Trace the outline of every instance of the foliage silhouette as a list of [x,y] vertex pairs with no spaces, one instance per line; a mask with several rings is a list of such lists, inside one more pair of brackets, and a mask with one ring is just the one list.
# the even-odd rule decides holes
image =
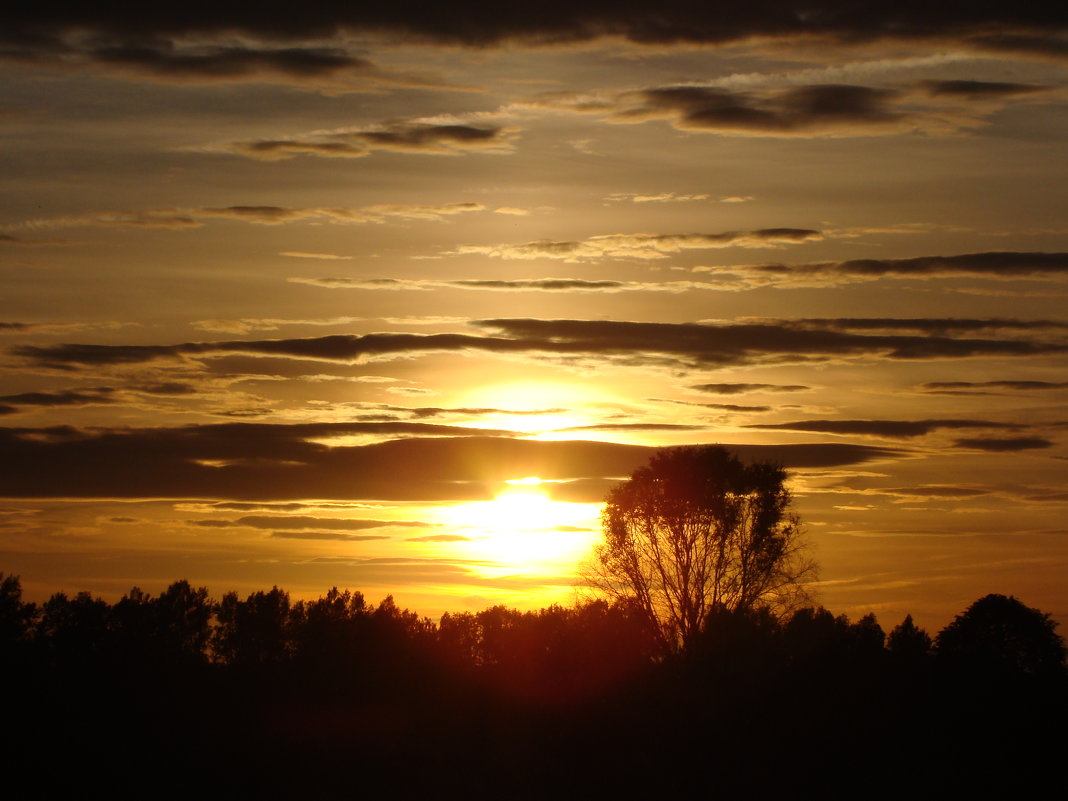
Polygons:
[[763,604],[788,609],[804,597],[805,583],[815,577],[815,565],[807,556],[798,518],[793,514],[783,468],[764,463],[746,464],[720,446],[690,446],[660,450],[648,463],[609,493],[602,518],[604,537],[585,575],[589,584],[613,600],[633,603],[645,616],[667,654],[685,649],[714,609],[747,610]]
[[290,631],[291,604],[289,594],[274,586],[269,592],[257,591],[241,602],[235,592],[226,593],[216,608],[216,625],[211,639],[213,654],[218,661],[234,665],[260,665],[285,662],[291,657],[293,648]]
[[1063,673],[1065,666],[1065,641],[1055,632],[1056,624],[1050,615],[1025,605],[1014,597],[995,594],[990,594],[978,600],[951,622],[936,638],[938,659],[984,674],[1045,676]]
[[[888,795],[924,788],[925,792],[1019,790],[1055,777],[1066,740],[1058,724],[1068,712],[1068,679],[1049,616],[999,595],[982,598],[939,635],[939,659],[927,658],[929,638],[907,618],[886,637],[873,614],[854,621],[818,607],[780,615],[765,605],[713,608],[681,652],[665,656],[643,613],[632,604],[596,601],[524,612],[501,606],[444,615],[436,624],[386,599],[373,606],[360,593],[334,588],[318,599],[294,602],[278,587],[241,598],[229,592],[218,604],[182,580],[155,597],[135,589],[113,605],[88,593],[52,595],[37,617],[29,616],[17,580],[3,581],[0,611],[15,609],[27,659],[7,661],[8,763],[32,775],[43,796],[74,792],[88,781],[134,793],[168,775],[169,794],[272,798],[353,796],[384,783],[400,797],[526,798],[612,796],[619,799],[739,793],[804,798],[835,797],[877,774]],[[1016,682],[970,681],[988,660],[992,636],[998,665],[1026,678]],[[885,772],[886,761],[911,765],[908,771]],[[93,731],[93,737],[56,737],[56,732]],[[1032,656],[1002,664],[1005,651]],[[213,613],[204,637],[204,608]]]
[[37,609],[35,604],[23,602],[21,584],[18,576],[4,574],[0,571],[0,654],[7,653],[28,639],[37,616]]
[[933,654],[933,640],[925,630],[916,626],[911,615],[907,614],[903,621],[888,634],[886,641],[886,646],[891,657],[902,663],[916,666],[924,664]]

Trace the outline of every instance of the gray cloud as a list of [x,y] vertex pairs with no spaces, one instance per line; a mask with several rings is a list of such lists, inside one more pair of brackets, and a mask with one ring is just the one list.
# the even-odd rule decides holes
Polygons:
[[648,401],[667,403],[692,407],[704,408],[721,411],[748,413],[758,413],[772,411],[774,407],[768,406],[744,405],[716,403],[700,403],[673,399],[655,398],[649,398]]
[[374,409],[405,414],[414,419],[423,419],[454,415],[467,416],[480,416],[498,414],[525,416],[552,415],[567,411],[561,408],[554,408],[515,410],[490,407],[412,407],[383,404],[359,404],[361,408]]
[[[656,292],[679,293],[691,291],[722,291],[729,288],[719,282],[685,281],[645,281],[595,280],[571,278],[497,279],[419,279],[323,277],[319,278],[293,277],[288,281],[331,289],[349,289],[375,291],[427,291],[441,289],[511,292],[608,293],[633,292]],[[624,257],[621,251],[608,247],[598,249],[585,242],[575,248],[561,247],[573,243],[530,243],[512,246],[487,246],[477,252],[507,259],[535,259],[544,247],[556,255],[548,257],[573,262],[608,257]],[[646,259],[662,258],[655,245],[630,251],[630,257]]]
[[983,319],[967,318],[803,318],[795,320],[777,320],[773,322],[805,328],[853,331],[898,331],[903,330],[920,332],[926,334],[944,335],[980,331],[1023,331],[1068,329],[1068,322],[1053,320],[1023,320],[1008,318],[987,318]]
[[398,290],[421,291],[439,289],[483,290],[494,291],[591,292],[654,291],[684,291],[694,287],[692,282],[651,283],[647,282],[627,282],[611,280],[591,280],[567,278],[552,278],[505,280],[501,279],[464,279],[450,280],[381,278],[377,279],[327,278],[303,278],[295,277],[288,281],[327,288],[338,288],[368,290]]
[[299,339],[190,342],[174,345],[107,345],[67,344],[51,346],[22,345],[9,349],[12,354],[42,366],[68,370],[76,366],[136,364],[158,359],[207,358],[237,354],[353,363],[439,352],[470,352],[608,360],[635,365],[673,364],[700,367],[808,361],[850,357],[875,357],[914,360],[974,357],[979,356],[1024,357],[1067,352],[1068,345],[1023,339],[962,338],[859,333],[776,324],[679,324],[589,320],[498,319],[473,321],[472,325],[490,331],[493,335],[385,333],[331,336]]
[[[620,92],[608,91],[585,93],[563,92],[547,93],[514,105],[517,110],[543,110],[597,115],[610,123],[638,123],[663,119],[679,130],[729,135],[777,137],[852,136],[883,135],[920,131],[936,134],[957,133],[986,124],[988,116],[1008,101],[1041,92],[1048,88],[1029,84],[942,80],[907,84],[895,87],[832,83],[821,83],[772,87],[750,86],[744,90],[728,87],[722,82],[654,86]],[[676,199],[670,192],[641,199],[667,201]],[[628,199],[636,196],[616,195],[608,199]],[[707,195],[681,197],[706,200]]]
[[238,154],[261,160],[277,160],[303,155],[331,158],[361,158],[375,150],[434,155],[456,155],[473,152],[510,153],[518,129],[511,127],[457,124],[434,124],[414,122],[398,122],[361,130],[344,130],[303,135],[279,139],[265,139],[231,142],[224,148]]
[[928,394],[961,395],[997,395],[1006,392],[1018,392],[1047,391],[1068,389],[1068,382],[1026,381],[1001,380],[997,381],[973,382],[959,381],[929,382],[922,385],[919,389]]
[[785,39],[814,37],[851,43],[885,40],[946,39],[978,39],[977,46],[1011,45],[1037,47],[1031,40],[1051,39],[1066,28],[1066,14],[1060,6],[1043,4],[1009,6],[979,3],[940,5],[870,5],[859,8],[828,0],[773,2],[767,0],[721,3],[713,7],[671,0],[653,6],[622,0],[615,2],[547,3],[531,8],[459,1],[443,13],[439,9],[405,3],[382,6],[319,3],[300,6],[274,6],[252,15],[228,7],[202,4],[170,13],[128,1],[89,6],[68,0],[41,8],[29,4],[9,11],[3,38],[12,54],[27,57],[61,51],[71,33],[86,33],[88,42],[154,40],[180,37],[203,38],[239,35],[270,41],[287,41],[380,35],[407,42],[429,42],[485,47],[516,41],[542,44],[565,44],[605,37],[620,37],[638,44],[727,43],[758,37]]
[[745,428],[806,431],[836,434],[852,434],[896,438],[910,438],[925,435],[939,429],[1006,429],[1017,430],[1027,427],[1019,424],[979,420],[957,419],[936,419],[911,421],[889,420],[809,420],[772,424],[750,424]]
[[603,423],[569,427],[555,430],[560,432],[603,431],[671,431],[706,430],[711,426],[696,424],[642,423]]
[[[241,502],[319,499],[386,501],[450,501],[491,499],[505,480],[529,475],[573,483],[559,491],[588,499],[594,487],[602,499],[606,484],[622,479],[646,462],[655,449],[634,445],[577,441],[541,441],[486,437],[396,439],[364,445],[325,445],[321,438],[360,429],[359,424],[274,425],[233,423],[150,429],[0,428],[0,486],[7,497],[70,497],[215,499]],[[825,467],[855,464],[898,456],[900,450],[851,444],[824,443],[776,446],[730,445],[742,458],[776,462],[788,467]],[[336,520],[312,516],[251,515],[237,519],[206,519],[196,524],[216,528],[249,525],[282,531],[286,525],[323,531],[338,525]]]
[[348,519],[321,517],[306,515],[249,515],[234,520],[218,521],[201,521],[210,522],[214,525],[239,526],[267,529],[324,529],[348,531],[387,527],[430,527],[434,524],[417,521],[366,519]]
[[718,88],[685,85],[653,88],[622,95],[619,109],[613,114],[615,120],[641,122],[652,119],[670,119],[676,128],[730,134],[783,136],[874,133],[900,130],[904,127],[919,127],[920,120],[895,108],[899,93],[892,90],[850,85],[815,85],[796,87],[761,96]]
[[605,234],[578,241],[563,241],[541,240],[516,244],[472,245],[462,246],[449,255],[483,255],[510,260],[548,259],[575,262],[607,258],[662,259],[684,250],[717,249],[730,247],[753,248],[771,248],[822,240],[823,234],[817,230],[789,228],[767,228],[749,231],[730,231],[721,233],[657,234]]
[[731,395],[758,392],[794,392],[811,390],[810,387],[802,385],[780,385],[761,383],[703,383],[705,384],[692,385],[688,388],[703,392],[712,394]]
[[933,96],[963,97],[969,99],[1000,98],[1032,94],[1038,92],[1046,91],[1047,87],[1030,84],[968,80],[928,80],[921,83],[922,88],[928,93]]
[[230,220],[262,225],[278,225],[299,222],[326,222],[336,224],[356,224],[381,223],[394,219],[439,221],[463,213],[484,211],[485,207],[472,201],[446,204],[376,205],[355,208],[337,207],[296,207],[265,205],[242,205],[180,209],[147,209],[127,211],[107,211],[27,221],[19,224],[21,228],[46,229],[78,227],[187,229],[200,227],[208,220]]
[[56,407],[61,406],[74,406],[96,404],[110,404],[118,400],[114,397],[115,389],[107,387],[98,387],[79,391],[70,390],[55,392],[30,392],[14,394],[0,397],[0,403],[22,406]]
[[954,443],[957,447],[990,452],[1012,452],[1024,450],[1050,448],[1054,443],[1050,440],[1039,437],[1024,437],[1020,438],[975,438],[957,439]]
[[1037,278],[1054,278],[1068,276],[1068,253],[1024,252],[985,252],[952,256],[929,256],[906,259],[864,259],[833,262],[751,265],[736,267],[700,267],[697,271],[712,272],[742,273],[742,278],[758,285],[762,283],[807,286],[877,280],[883,278],[924,278],[970,277],[1004,279]]
[[338,47],[289,47],[283,48],[236,46],[210,46],[188,47],[177,46],[174,40],[158,41],[127,43],[88,48],[82,52],[89,63],[126,68],[150,76],[178,82],[228,81],[273,75],[299,81],[329,78],[345,73],[349,74],[372,71],[375,67],[368,60],[353,55]]
[[279,530],[271,532],[270,537],[277,538],[311,540],[356,541],[366,541],[391,539],[386,535],[357,535],[327,530],[323,531],[311,530]]

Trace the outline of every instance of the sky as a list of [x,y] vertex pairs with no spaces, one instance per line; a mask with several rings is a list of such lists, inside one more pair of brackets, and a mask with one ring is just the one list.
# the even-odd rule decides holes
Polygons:
[[1036,5],[800,2],[490,4],[269,4],[241,10],[200,2],[167,9],[120,2],[22,4],[3,12],[0,41],[0,571],[19,575],[30,600],[85,590],[114,600],[135,585],[154,593],[180,577],[220,594],[278,587],[312,598],[337,584],[434,616],[499,604],[528,609],[582,598],[581,567],[600,537],[600,502],[659,446],[721,443],[746,458],[782,463],[821,572],[814,596],[835,613],[874,614],[889,628],[908,614],[935,630],[985,593],[1012,594],[1068,623],[1068,370],[1068,103],[1068,12]]

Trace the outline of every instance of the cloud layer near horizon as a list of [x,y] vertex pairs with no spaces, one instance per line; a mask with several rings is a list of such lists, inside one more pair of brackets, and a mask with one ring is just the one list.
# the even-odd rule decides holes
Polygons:
[[[94,430],[67,428],[32,429],[0,428],[0,479],[4,497],[163,498],[266,500],[334,499],[339,500],[444,501],[490,500],[504,481],[531,475],[573,483],[558,490],[569,500],[602,501],[607,483],[618,481],[647,461],[654,447],[585,441],[548,442],[480,436],[482,432],[452,428],[468,437],[448,436],[449,426],[422,427],[442,438],[406,438],[359,446],[330,446],[313,438],[362,431],[361,424],[272,425],[235,423],[174,428]],[[818,443],[789,445],[730,445],[743,458],[780,462],[789,467],[820,467],[853,465],[896,455],[900,451],[863,445]],[[264,520],[254,516],[234,524],[259,526]],[[317,528],[328,528],[327,521],[320,520]],[[423,433],[417,425],[408,430]]]

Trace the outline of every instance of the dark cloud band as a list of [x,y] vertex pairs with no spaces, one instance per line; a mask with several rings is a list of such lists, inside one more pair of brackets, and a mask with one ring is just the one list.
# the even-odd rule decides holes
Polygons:
[[1020,338],[1004,339],[905,335],[893,333],[874,334],[783,324],[680,324],[595,320],[497,319],[472,322],[489,333],[481,335],[454,333],[428,334],[380,333],[295,339],[191,342],[168,346],[67,344],[52,346],[15,346],[10,352],[37,365],[67,370],[77,367],[136,364],[158,359],[209,358],[238,354],[353,363],[441,352],[474,352],[515,355],[618,360],[637,366],[670,363],[698,367],[823,360],[834,358],[879,357],[904,360],[946,359],[985,356],[1026,357],[1065,353],[1068,345]]
[[[539,441],[488,437],[408,438],[365,445],[327,446],[312,439],[347,430],[345,424],[283,425],[230,424],[176,428],[95,430],[66,428],[38,429],[0,428],[0,486],[6,497],[42,497],[195,498],[243,501],[286,501],[307,499],[452,501],[491,499],[504,480],[533,475],[562,482],[561,493],[571,500],[601,501],[606,488],[646,462],[654,449],[642,446],[580,441]],[[777,462],[789,467],[824,467],[854,464],[895,456],[898,451],[859,444],[730,445],[743,458]],[[284,531],[286,527],[280,515],[257,515],[233,520],[204,521],[214,525],[245,525]],[[314,518],[289,518],[298,529],[309,528]],[[331,521],[317,519],[315,530],[331,528]],[[358,520],[351,528],[368,528]]]

